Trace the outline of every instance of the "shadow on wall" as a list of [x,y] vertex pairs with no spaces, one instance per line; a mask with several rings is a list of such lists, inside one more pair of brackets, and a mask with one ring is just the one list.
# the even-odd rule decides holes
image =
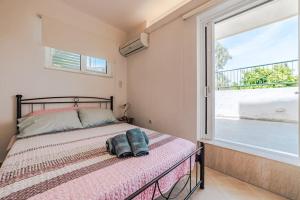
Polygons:
[[[6,121],[0,121],[0,131],[1,129],[0,136],[0,146],[3,147],[5,147],[0,150],[0,161],[4,159],[7,153],[6,150],[6,148],[11,138],[16,132],[16,98],[17,97],[13,96],[10,98],[12,103],[9,105],[12,105],[6,108],[12,112],[9,113],[13,113],[9,116],[5,117]],[[3,113],[5,113],[4,111]]]

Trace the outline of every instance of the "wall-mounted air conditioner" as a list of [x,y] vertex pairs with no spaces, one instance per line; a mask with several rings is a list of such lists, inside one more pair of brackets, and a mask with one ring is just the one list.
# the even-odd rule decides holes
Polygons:
[[126,57],[130,55],[138,52],[148,47],[149,43],[148,33],[141,33],[139,37],[131,40],[120,46],[119,51],[121,55]]

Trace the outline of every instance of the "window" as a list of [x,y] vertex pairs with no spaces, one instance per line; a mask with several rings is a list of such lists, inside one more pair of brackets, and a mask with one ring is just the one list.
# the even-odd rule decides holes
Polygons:
[[201,86],[198,111],[200,122],[198,128],[201,139],[213,140],[210,142],[231,148],[279,160],[290,160],[299,159],[300,155],[299,118],[299,63],[298,0],[289,1],[281,0],[263,0],[256,3],[249,3],[242,1],[237,5],[222,4],[218,7],[199,16],[199,40],[201,48],[199,56],[201,72],[199,81]]
[[215,35],[221,37],[215,37],[215,71],[214,75],[215,83],[215,114],[214,112],[215,120],[215,139],[229,142],[238,143],[295,155],[299,154],[298,147],[298,55],[298,20],[297,16],[281,19],[274,19],[269,23],[227,36],[223,36],[224,30],[230,26],[233,22],[242,24],[245,17],[254,13],[257,15],[262,15],[260,9],[271,7],[267,4],[262,7],[258,7],[249,11],[245,12],[242,16],[238,15],[223,21],[214,25]]
[[88,71],[104,73],[106,74],[107,72],[107,61],[103,59],[96,58],[88,56],[86,58],[86,68]]
[[46,61],[46,67],[48,68],[67,71],[89,74],[91,74],[105,76],[109,76],[111,75],[108,63],[106,59],[83,55],[58,49],[46,47],[45,49]]
[[51,55],[52,65],[57,68],[79,70],[81,69],[81,58],[80,54],[73,53],[55,49],[53,48],[51,48]]

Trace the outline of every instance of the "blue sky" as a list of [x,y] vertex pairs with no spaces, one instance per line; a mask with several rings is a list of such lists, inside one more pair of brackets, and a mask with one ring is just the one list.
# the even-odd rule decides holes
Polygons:
[[271,63],[290,60],[298,59],[298,47],[297,43],[298,39],[298,17],[294,17],[275,23],[252,30],[219,40],[222,45],[227,48],[233,59],[229,60],[224,69],[231,69],[251,66]]
[[90,57],[89,57],[88,61],[88,65],[92,68],[106,68],[106,64],[107,64],[105,59]]

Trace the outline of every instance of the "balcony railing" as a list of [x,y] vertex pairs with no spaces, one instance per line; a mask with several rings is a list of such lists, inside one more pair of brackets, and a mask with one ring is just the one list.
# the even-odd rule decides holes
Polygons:
[[[298,60],[292,60],[262,65],[245,67],[241,68],[226,70],[220,70],[216,71],[215,82],[217,90],[240,89],[257,88],[280,87],[287,87],[296,86],[298,82]],[[272,76],[286,76],[286,72],[280,73],[277,72],[281,70],[285,70],[285,67],[289,73],[291,78],[282,77],[282,78],[278,77],[271,81],[267,80],[267,77],[265,77],[265,74],[269,74],[275,72]]]

